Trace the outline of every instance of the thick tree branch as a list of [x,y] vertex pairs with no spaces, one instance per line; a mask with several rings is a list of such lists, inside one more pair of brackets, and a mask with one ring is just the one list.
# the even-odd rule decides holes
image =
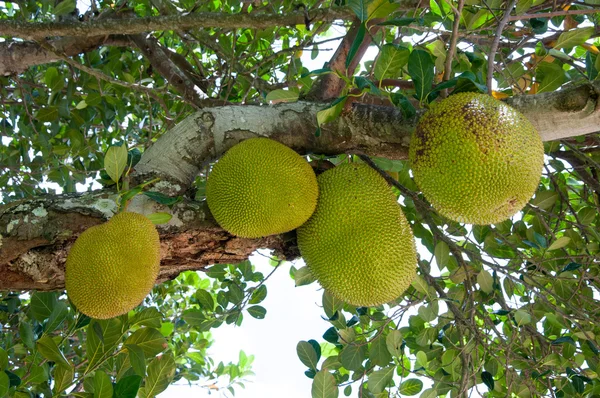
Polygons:
[[[63,36],[82,37],[117,34],[136,34],[153,31],[174,30],[182,30],[198,28],[221,28],[225,29],[246,28],[264,29],[279,26],[285,26],[304,25],[305,11],[295,11],[285,14],[260,13],[252,14],[233,14],[205,12],[189,14],[183,14],[149,17],[114,18],[96,19],[84,22],[74,21],[48,22],[24,22],[16,20],[0,20],[0,35],[15,37],[32,40],[48,37],[59,37]],[[313,21],[331,22],[337,19],[350,19],[355,14],[347,7],[335,7],[333,8],[309,10],[309,18]],[[407,9],[415,6],[414,0],[404,0],[402,5]]]
[[[410,137],[419,116],[406,121],[400,111],[391,107],[363,105],[355,103],[336,120],[322,127],[322,134],[316,138],[316,113],[328,105],[302,102],[269,106],[235,105],[204,109],[189,117],[160,139],[148,150],[136,168],[138,178],[149,179],[157,176],[163,179],[165,191],[170,194],[179,194],[186,191],[204,163],[214,159],[240,140],[255,136],[267,136],[279,141],[301,153],[337,154],[347,152],[359,153],[396,159],[406,159]],[[600,81],[556,92],[513,97],[506,101],[525,114],[538,130],[544,141],[592,133],[600,130]]]
[[[113,199],[108,192],[97,191],[81,195],[64,195],[57,197],[52,196],[0,206],[0,274],[0,290],[55,290],[64,288],[64,266],[69,249],[77,236],[87,228],[102,223],[117,210]],[[245,260],[258,248],[267,247],[275,249],[280,256],[292,258],[298,255],[292,240],[286,242],[285,235],[254,239],[248,239],[231,236],[216,225],[204,203],[194,202],[177,203],[172,210],[150,201],[146,197],[137,196],[130,205],[128,210],[144,214],[160,211],[168,211],[174,216],[169,223],[158,226],[161,239],[161,266],[158,283],[176,277],[179,273],[188,270],[203,270],[206,266],[219,263],[238,263]]]
[[[0,75],[4,76],[22,73],[29,67],[53,62],[62,60],[55,52],[49,51],[38,44],[34,42],[18,42],[10,41],[0,43]],[[130,46],[130,41],[124,36],[113,35],[109,36],[99,36],[83,38],[69,37],[49,41],[49,44],[59,52],[68,56],[72,56],[91,51],[101,46],[117,46],[121,47]]]

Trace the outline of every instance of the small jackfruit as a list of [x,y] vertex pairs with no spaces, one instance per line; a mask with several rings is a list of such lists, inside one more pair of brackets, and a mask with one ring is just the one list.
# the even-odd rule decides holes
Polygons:
[[415,276],[417,263],[414,239],[411,229],[391,189],[380,175],[366,164],[343,164],[321,174],[318,179],[320,193],[316,210],[312,217],[297,230],[298,245],[302,256],[312,273],[324,288],[339,299],[356,306],[376,306],[395,300],[408,288]]
[[102,319],[112,318],[128,312],[141,303],[154,286],[159,271],[160,261],[160,242],[158,233],[152,222],[147,217],[136,213],[127,212],[116,214],[106,223],[88,228],[77,239],[71,248],[67,258],[65,273],[65,281],[67,294],[72,303],[83,313],[93,318]]
[[308,162],[293,150],[278,142],[267,138],[250,138],[230,148],[214,166],[208,177],[206,188],[206,196],[209,208],[218,224],[232,234],[248,238],[256,238],[291,231],[304,223],[313,213],[317,204],[318,188],[315,174]]
[[518,111],[506,104],[488,95],[473,93],[461,93],[449,97],[436,104],[421,117],[411,139],[409,155],[415,182],[432,205],[440,214],[454,221],[482,225],[498,223],[507,219],[522,209],[536,191],[542,172],[544,152],[542,139],[531,123]]

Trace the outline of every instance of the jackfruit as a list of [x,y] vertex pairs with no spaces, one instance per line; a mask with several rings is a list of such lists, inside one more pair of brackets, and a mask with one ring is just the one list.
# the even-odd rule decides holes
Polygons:
[[321,174],[318,179],[320,193],[316,210],[312,217],[296,231],[300,252],[307,265],[322,287],[340,300],[356,306],[376,306],[395,300],[408,288],[415,276],[417,263],[414,239],[411,229],[391,189],[380,175],[366,164],[343,164]]
[[454,221],[482,225],[498,223],[509,218],[523,208],[537,189],[542,172],[544,153],[542,140],[535,128],[520,112],[506,104],[487,95],[475,93],[461,93],[449,97],[434,105],[419,121],[411,139],[409,154],[414,180],[427,199],[440,214]]
[[308,162],[293,150],[278,142],[265,138],[250,138],[230,148],[214,166],[208,177],[206,188],[206,196],[209,208],[218,224],[229,233],[242,237],[255,238],[291,231],[304,223],[313,213],[317,204],[318,188],[315,174]]
[[66,261],[65,280],[67,295],[78,310],[92,318],[101,319],[113,318],[128,312],[140,304],[154,286],[159,271],[160,261],[160,242],[158,233],[152,222],[147,217],[136,213],[127,212],[114,215],[108,222],[88,228],[76,240],[71,248]]

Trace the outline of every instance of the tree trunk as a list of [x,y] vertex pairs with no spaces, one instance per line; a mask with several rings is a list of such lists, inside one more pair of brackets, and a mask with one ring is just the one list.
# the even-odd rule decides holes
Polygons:
[[[328,105],[300,102],[272,106],[227,106],[205,109],[191,116],[167,133],[145,152],[134,173],[134,180],[145,181],[158,176],[162,180],[152,188],[176,197],[186,192],[203,165],[216,158],[240,140],[255,136],[266,136],[279,141],[302,153],[320,153],[324,154],[357,153],[396,159],[406,159],[410,137],[419,115],[407,121],[397,109],[353,103],[337,120],[323,127],[320,136],[316,136],[316,113]],[[86,194],[49,196],[15,202],[0,207],[0,289],[19,290],[55,290],[64,288],[64,265],[69,248],[82,231],[109,218],[117,209],[111,192],[100,191]],[[248,239],[231,236],[216,225],[204,202],[185,200],[169,208],[138,195],[129,206],[129,210],[145,214],[168,212],[174,216],[167,224],[159,225],[162,258],[159,282],[173,278],[183,270],[202,270],[214,263],[240,263],[259,247],[272,249],[281,257],[291,259],[298,256],[294,233],[257,239]],[[508,102],[522,111],[538,128],[543,139],[550,140],[596,132],[600,123],[600,81],[559,92],[511,98]]]

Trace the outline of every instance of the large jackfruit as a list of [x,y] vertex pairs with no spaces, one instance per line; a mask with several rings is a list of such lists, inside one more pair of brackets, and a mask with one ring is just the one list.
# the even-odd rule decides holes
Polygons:
[[415,181],[425,196],[439,213],[455,221],[483,225],[496,223],[506,220],[524,207],[536,190],[540,180],[543,164],[544,151],[541,138],[531,123],[519,112],[510,106],[487,95],[475,93],[461,93],[449,97],[436,104],[421,118],[411,139],[409,155]]
[[65,276],[67,294],[72,303],[83,313],[93,318],[104,319],[115,317],[128,312],[140,304],[154,286],[159,271],[160,261],[160,242],[158,233],[152,222],[147,217],[136,213],[126,212],[117,214],[104,224],[91,227],[80,235],[71,248],[67,258]]
[[343,164],[325,172],[318,177],[320,191],[317,208],[312,217],[297,230],[298,245],[303,258],[315,277],[324,288],[339,299],[356,306],[373,306],[380,305],[398,298],[409,286],[416,274],[417,259],[413,234],[392,190],[378,173],[365,164]]
[[318,186],[314,172],[306,160],[291,149],[276,141],[264,138],[251,138],[231,147],[214,166],[208,177],[206,188],[206,198],[211,212],[220,226],[232,234],[249,238],[256,238],[290,231],[303,224],[313,213],[317,204]]

